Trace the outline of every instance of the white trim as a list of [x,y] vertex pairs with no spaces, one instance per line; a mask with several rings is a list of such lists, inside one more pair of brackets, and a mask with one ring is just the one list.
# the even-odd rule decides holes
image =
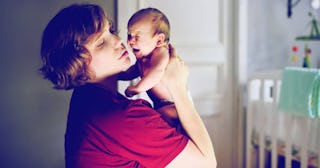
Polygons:
[[244,167],[246,162],[245,157],[246,159],[245,150],[245,125],[244,127],[245,122],[244,118],[246,97],[247,73],[247,36],[248,34],[247,29],[248,7],[248,0],[241,0],[235,1],[234,8],[235,13],[233,14],[234,18],[233,22],[235,23],[234,27],[235,39],[234,38],[235,44],[234,43],[235,52],[235,57],[234,62],[230,65],[234,65],[234,76],[235,82],[234,89],[235,105],[234,103],[236,114],[234,115],[235,119],[234,121],[236,124],[234,127],[237,132],[233,134],[238,136],[234,138],[236,142],[234,142],[234,146],[236,151],[233,153],[236,153],[234,166],[239,167]]
[[145,6],[143,2],[145,1],[141,0],[138,0],[137,3],[137,7],[138,9],[137,10],[141,9]]

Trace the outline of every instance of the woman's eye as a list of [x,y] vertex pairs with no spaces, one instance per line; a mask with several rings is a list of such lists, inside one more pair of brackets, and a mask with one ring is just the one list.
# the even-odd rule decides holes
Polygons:
[[97,46],[98,48],[102,48],[100,47],[104,46],[105,42],[105,40],[102,40],[102,42],[100,42]]

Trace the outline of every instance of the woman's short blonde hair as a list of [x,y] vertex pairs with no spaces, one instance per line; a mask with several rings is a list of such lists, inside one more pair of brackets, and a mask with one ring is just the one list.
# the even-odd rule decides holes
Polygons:
[[84,46],[90,37],[100,32],[104,29],[106,23],[111,23],[100,6],[91,4],[74,4],[67,7],[58,12],[50,21],[43,32],[42,38],[41,49],[42,67],[39,69],[44,78],[52,82],[55,89],[65,89],[67,90],[85,84],[93,75],[88,68],[88,61],[90,61],[91,57],[87,50]]

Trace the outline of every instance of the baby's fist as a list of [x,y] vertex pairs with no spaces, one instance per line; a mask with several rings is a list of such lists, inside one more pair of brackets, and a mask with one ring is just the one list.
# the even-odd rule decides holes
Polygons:
[[134,89],[136,88],[133,86],[129,86],[125,91],[125,95],[128,97],[132,97],[137,94],[138,94]]

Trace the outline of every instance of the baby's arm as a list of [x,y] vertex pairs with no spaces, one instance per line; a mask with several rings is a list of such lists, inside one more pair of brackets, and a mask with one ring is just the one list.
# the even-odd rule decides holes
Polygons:
[[146,91],[150,89],[160,82],[161,79],[164,73],[164,71],[166,67],[169,60],[169,53],[167,48],[165,47],[158,47],[153,51],[150,62],[151,67],[144,75],[139,82],[135,85],[129,86],[126,91],[126,95],[130,97],[134,96],[136,94]]

